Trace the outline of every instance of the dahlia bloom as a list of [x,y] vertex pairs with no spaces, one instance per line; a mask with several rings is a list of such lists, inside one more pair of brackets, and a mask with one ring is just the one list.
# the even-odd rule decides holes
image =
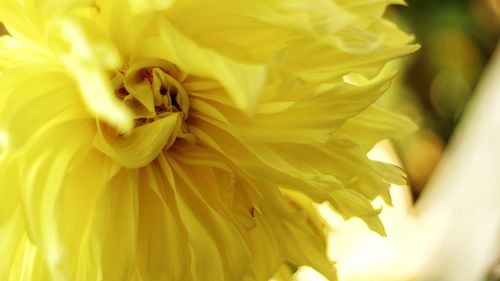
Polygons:
[[259,281],[269,279],[283,264],[310,265],[331,280],[335,279],[335,268],[326,256],[325,230],[313,204],[327,202],[345,218],[360,217],[372,229],[383,234],[383,228],[370,201],[379,195],[389,202],[388,184],[405,182],[403,172],[392,166],[368,160],[366,153],[379,139],[402,136],[414,128],[411,122],[373,105],[389,86],[394,73],[379,72],[388,61],[414,51],[418,47],[393,24],[381,18],[386,6],[398,0],[176,0],[1,0],[0,19],[10,34],[0,37],[0,229],[0,280],[82,280],[129,281],[170,280]]

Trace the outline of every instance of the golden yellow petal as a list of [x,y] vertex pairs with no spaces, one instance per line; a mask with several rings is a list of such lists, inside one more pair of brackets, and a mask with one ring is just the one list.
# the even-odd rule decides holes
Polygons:
[[416,130],[417,126],[409,119],[376,106],[372,106],[361,113],[351,118],[344,123],[337,133],[339,135],[353,139],[367,152],[379,141],[388,138],[400,138],[405,136]]
[[[2,218],[1,222],[0,233],[0,249],[3,257],[0,261],[0,278],[3,280],[10,280],[9,277],[21,267],[19,260],[15,258],[21,243],[22,243],[24,232],[23,218],[22,217],[21,210],[18,205],[17,208],[11,211],[4,208],[0,209],[0,215],[4,216],[8,214],[8,219]],[[18,200],[14,200],[11,202],[18,202]]]
[[136,128],[127,134],[123,135],[118,134],[110,129],[101,127],[93,142],[93,146],[110,157],[122,166],[129,168],[140,168],[152,162],[160,153],[163,149],[171,146],[175,140],[177,133],[180,129],[180,118],[178,114],[172,114],[159,120]]
[[97,246],[97,253],[92,256],[98,263],[98,271],[101,275],[102,280],[118,281],[121,280],[131,280],[136,273],[137,255],[136,245],[138,237],[138,223],[139,201],[138,195],[139,189],[137,170],[128,170],[122,169],[107,183],[106,187],[100,197],[96,207],[94,220],[91,226]]
[[[4,75],[0,76],[0,86],[5,90],[0,98],[0,114],[1,118],[0,123],[7,132],[9,137],[9,145],[13,148],[20,148],[27,143],[34,141],[33,136],[40,132],[59,124],[73,120],[88,118],[90,116],[85,111],[74,84],[65,74],[57,71],[53,66],[41,64],[20,65],[20,66],[10,70]],[[48,84],[47,81],[54,81]]]
[[243,237],[230,218],[230,214],[226,213],[223,206],[217,206],[207,189],[218,187],[210,185],[216,184],[213,173],[210,169],[205,169],[201,167],[188,167],[167,156],[168,162],[172,168],[174,182],[172,183],[180,211],[180,215],[188,233],[193,258],[192,263],[194,280],[237,280],[246,274],[250,269],[247,265],[251,263],[251,256],[247,245]]
[[189,74],[212,78],[218,81],[227,91],[232,100],[240,109],[248,111],[253,110],[260,99],[262,90],[266,77],[267,66],[255,64],[243,63],[224,56],[212,50],[204,48],[198,45],[192,40],[181,33],[172,25],[165,20],[162,24],[161,37],[149,39],[139,43],[131,58],[132,63],[137,61],[160,58],[173,63],[183,69],[189,70]]
[[[24,218],[29,238],[45,261],[53,276],[70,276],[76,269],[77,258],[79,253],[72,250],[78,245],[85,223],[73,227],[75,223],[87,221],[90,213],[93,209],[92,200],[99,191],[92,192],[87,185],[85,190],[71,182],[67,183],[68,170],[81,152],[86,150],[95,128],[92,122],[73,122],[72,123],[60,124],[35,136],[17,164],[20,168],[20,173],[12,176],[17,176],[24,181],[20,188]],[[70,141],[72,146],[65,145],[66,141]],[[92,174],[93,180],[101,180]],[[84,193],[87,197],[75,196]],[[99,189],[99,185],[94,186],[90,182],[86,182]],[[66,196],[75,201],[67,201]],[[74,181],[78,174],[70,174],[75,176]]]
[[156,163],[142,169],[139,178],[140,182],[139,189],[138,233],[137,254],[138,259],[137,263],[140,274],[144,280],[168,280],[177,281],[189,280],[189,265],[191,260],[191,256],[188,244],[187,232],[180,217],[178,208],[172,190],[166,190],[168,183],[160,164]]
[[0,259],[0,280],[146,281],[153,280],[265,281],[279,270],[281,278],[291,278],[291,271],[279,267],[309,265],[331,280],[336,280],[335,265],[327,258],[324,226],[313,206],[326,201],[345,218],[359,217],[372,229],[384,235],[384,229],[370,200],[380,196],[389,202],[388,185],[405,181],[399,168],[367,159],[366,152],[379,139],[404,135],[412,129],[411,123],[373,105],[388,87],[394,74],[379,72],[388,61],[418,49],[412,38],[381,17],[389,4],[402,4],[401,0],[293,0],[287,1],[175,0],[5,0],[0,7],[0,21],[5,24],[10,34],[0,38],[0,179],[0,194],[7,202],[0,206],[0,249],[7,259]]

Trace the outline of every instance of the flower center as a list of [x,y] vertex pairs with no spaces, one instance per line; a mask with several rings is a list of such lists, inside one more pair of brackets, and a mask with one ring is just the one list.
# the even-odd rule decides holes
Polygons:
[[121,74],[114,78],[120,84],[116,91],[116,95],[131,109],[134,116],[135,128],[150,123],[174,114],[179,114],[183,122],[188,118],[189,110],[189,98],[186,91],[181,84],[187,75],[182,72],[174,65],[168,62],[157,60],[153,62],[145,62],[131,66],[125,75]]
[[94,142],[95,147],[112,158],[119,163],[128,168],[136,168],[145,166],[155,159],[159,154],[165,152],[181,139],[190,143],[195,142],[194,136],[189,133],[186,123],[189,115],[190,102],[188,94],[182,85],[183,81],[187,78],[187,74],[179,70],[174,64],[161,60],[152,60],[133,64],[124,72],[119,72],[112,80],[116,95],[131,111],[135,126],[131,131],[121,135],[112,130],[107,130],[105,126],[101,126],[100,133]]

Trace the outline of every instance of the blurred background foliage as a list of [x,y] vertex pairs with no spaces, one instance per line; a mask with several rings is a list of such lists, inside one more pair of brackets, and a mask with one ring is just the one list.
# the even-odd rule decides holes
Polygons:
[[494,50],[500,33],[500,0],[407,0],[408,6],[391,6],[387,12],[386,17],[396,22],[407,32],[415,35],[417,42],[423,47],[414,54],[397,62],[395,67],[402,69],[399,80],[395,81],[390,93],[380,103],[411,118],[420,126],[420,130],[403,142],[396,142],[396,146],[408,173],[410,183],[415,199],[419,195],[440,159],[443,152],[469,100],[473,94],[478,81]]

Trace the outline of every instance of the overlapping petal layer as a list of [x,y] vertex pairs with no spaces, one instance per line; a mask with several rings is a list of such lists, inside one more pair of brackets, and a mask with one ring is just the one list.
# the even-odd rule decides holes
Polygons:
[[412,122],[373,105],[389,86],[394,74],[379,73],[387,61],[417,50],[411,38],[381,17],[387,5],[401,1],[281,0],[238,1],[190,0],[183,1],[103,0],[5,0],[0,7],[0,19],[11,34],[0,37],[0,131],[3,137],[0,158],[0,192],[3,201],[0,207],[0,250],[7,258],[0,260],[0,280],[86,280],[135,281],[164,280],[263,281],[277,273],[284,278],[291,274],[284,265],[311,265],[329,279],[335,279],[334,265],[326,256],[326,239],[323,225],[313,204],[327,202],[344,217],[361,217],[375,232],[385,232],[370,201],[379,196],[389,201],[388,184],[404,182],[404,174],[397,168],[367,159],[366,152],[381,139],[401,136],[413,130]]

